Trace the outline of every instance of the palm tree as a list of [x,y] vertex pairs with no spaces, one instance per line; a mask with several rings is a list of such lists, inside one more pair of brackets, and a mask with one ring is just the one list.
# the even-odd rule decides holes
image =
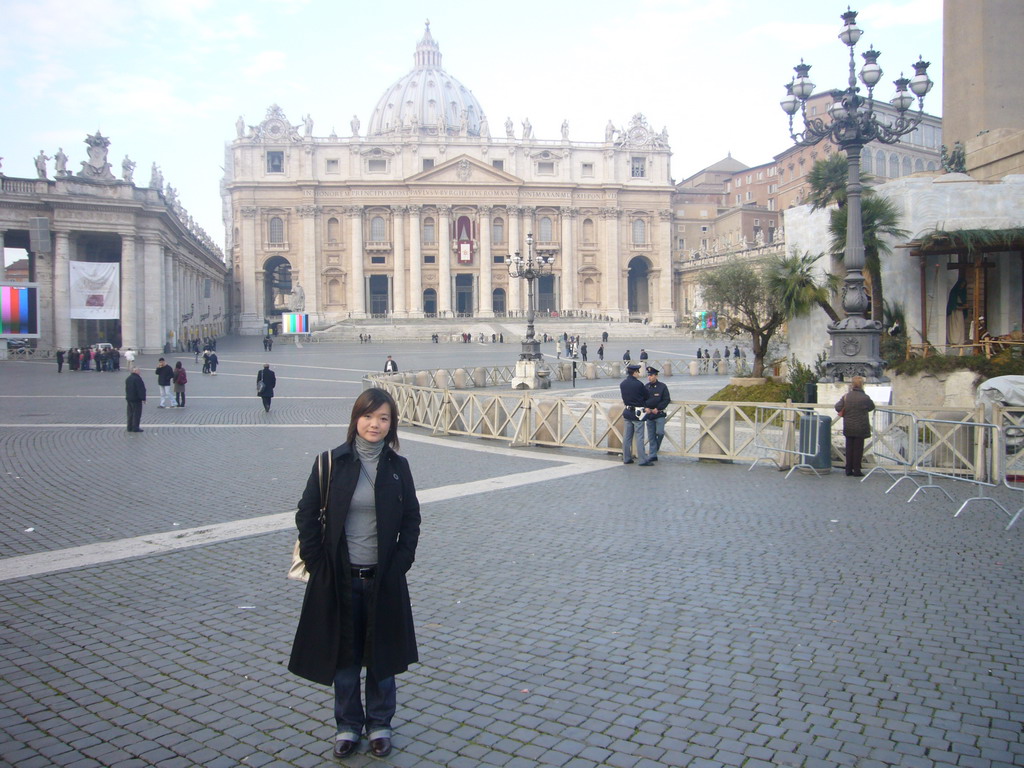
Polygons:
[[[840,152],[829,156],[824,159],[815,161],[807,177],[810,187],[807,200],[811,205],[813,210],[825,209],[833,202],[842,210],[846,203],[846,188],[848,177],[848,161],[846,155]],[[870,194],[870,188],[866,185],[871,177],[862,171],[860,177],[863,187],[863,195]]]
[[766,272],[766,283],[771,294],[775,297],[787,319],[805,315],[815,306],[820,307],[828,316],[832,322],[838,322],[841,318],[831,305],[830,298],[838,290],[841,280],[837,275],[827,274],[821,279],[814,274],[814,265],[824,254],[813,255],[809,251],[799,256],[795,252],[789,255],[778,255],[769,262]]
[[[881,257],[892,252],[884,237],[904,239],[911,233],[899,227],[900,213],[896,205],[886,198],[872,195],[862,197],[862,225],[865,255],[865,269],[869,277],[871,300],[871,319],[882,322],[884,302],[881,274]],[[830,213],[831,252],[841,258],[845,253],[847,222],[847,211],[843,209],[834,209]]]

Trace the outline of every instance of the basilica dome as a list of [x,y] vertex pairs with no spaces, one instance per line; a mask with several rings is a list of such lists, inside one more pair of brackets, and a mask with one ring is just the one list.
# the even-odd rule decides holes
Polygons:
[[442,69],[439,47],[432,37],[428,23],[414,55],[415,66],[411,71],[388,88],[378,102],[371,116],[368,136],[393,134],[458,135],[480,136],[488,134],[486,118],[480,104],[470,90]]

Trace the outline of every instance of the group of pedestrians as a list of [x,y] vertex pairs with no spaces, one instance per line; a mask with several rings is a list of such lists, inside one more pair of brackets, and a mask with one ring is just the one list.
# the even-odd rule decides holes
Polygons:
[[62,372],[66,360],[70,371],[91,370],[98,372],[112,372],[120,370],[121,351],[115,348],[94,346],[83,348],[72,348],[66,351],[58,348],[55,355],[58,368],[58,373]]

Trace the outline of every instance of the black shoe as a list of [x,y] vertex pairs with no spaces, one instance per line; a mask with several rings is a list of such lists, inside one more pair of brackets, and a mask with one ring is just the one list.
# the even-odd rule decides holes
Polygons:
[[355,752],[358,742],[345,739],[339,739],[334,742],[333,755],[335,758],[342,759],[350,756]]
[[634,462],[633,460],[629,460],[623,462],[624,465],[633,464]]
[[654,465],[651,461],[644,461],[646,462],[641,462],[637,465],[643,467],[649,467]]
[[864,477],[863,473],[859,471],[856,471],[851,473],[852,476],[857,477]]
[[845,471],[846,476],[852,476],[853,474],[854,473],[850,470],[846,470],[846,473]]
[[653,456],[649,458],[650,463],[651,462],[657,462],[658,460],[658,456]]
[[390,738],[386,737],[370,740],[370,753],[376,757],[384,757],[390,754],[392,750],[392,743]]

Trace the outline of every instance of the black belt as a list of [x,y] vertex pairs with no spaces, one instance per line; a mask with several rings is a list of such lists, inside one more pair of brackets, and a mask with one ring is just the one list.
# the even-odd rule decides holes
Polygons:
[[374,578],[376,571],[376,566],[370,567],[363,567],[363,568],[351,566],[350,569],[351,576],[357,578],[365,580]]

